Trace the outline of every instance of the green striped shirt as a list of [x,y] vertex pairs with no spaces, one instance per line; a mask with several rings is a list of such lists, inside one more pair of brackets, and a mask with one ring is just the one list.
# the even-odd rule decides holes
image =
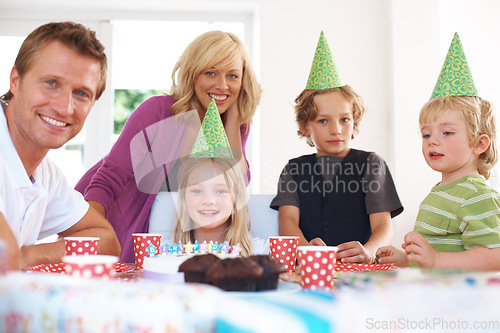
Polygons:
[[429,194],[423,201],[420,206],[414,230],[424,236],[435,250],[439,252],[459,252],[479,246],[490,248],[500,247],[500,194],[488,186],[484,177],[479,175],[469,175],[449,184],[434,186]]

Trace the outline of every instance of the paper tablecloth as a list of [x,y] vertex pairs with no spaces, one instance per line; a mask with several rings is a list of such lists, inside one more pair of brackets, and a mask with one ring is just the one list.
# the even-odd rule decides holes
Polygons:
[[216,308],[212,305],[224,293],[213,287],[202,285],[189,285],[183,284],[169,285],[143,280],[128,282],[117,280],[78,279],[63,274],[29,273],[10,273],[0,279],[0,332],[208,332],[212,332]]
[[284,328],[287,333],[329,333],[333,331],[331,312],[334,294],[304,293],[298,288],[286,292],[272,291],[257,293],[245,293],[225,292],[207,285],[178,283],[170,284],[140,279],[131,281],[86,279],[76,278],[64,274],[28,273],[15,272],[0,278],[0,332],[168,332],[172,333],[237,332],[256,333],[273,331],[277,332]]
[[500,332],[500,319],[498,308],[500,300],[500,279],[497,273],[481,273],[429,272],[416,269],[401,269],[396,271],[343,273],[342,278],[336,281],[337,289],[332,293],[300,291],[290,292],[240,293],[225,292],[210,286],[179,283],[169,284],[144,280],[121,281],[83,280],[60,274],[30,273],[11,273],[0,278],[0,332],[169,332],[188,333],[192,332],[243,333],[285,332],[289,333],[376,332],[439,332],[443,331]]

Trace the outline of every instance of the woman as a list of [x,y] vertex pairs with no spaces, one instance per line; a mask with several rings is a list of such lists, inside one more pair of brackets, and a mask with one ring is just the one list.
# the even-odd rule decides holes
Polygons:
[[[184,114],[190,114],[191,110],[197,110],[200,124],[212,98],[216,101],[232,150],[245,153],[245,146],[252,117],[260,100],[261,91],[244,45],[234,34],[220,31],[210,31],[196,38],[186,49],[174,67],[172,79],[171,95],[155,96],[142,103],[131,115],[120,136],[108,155],[101,160],[84,175],[75,188],[84,195],[85,199],[113,224],[122,248],[121,262],[134,262],[132,232],[148,232],[150,208],[161,186],[165,186],[165,178],[175,179],[176,161],[190,151],[192,142],[187,139],[196,134],[197,129],[177,124]],[[158,147],[166,149],[169,157],[158,162],[157,156],[149,156],[148,151],[155,153]],[[151,129],[174,116],[176,120],[167,125],[168,130],[161,126],[151,133]],[[166,181],[167,190],[175,190],[175,186]],[[137,153],[134,147],[139,147],[145,151]]]

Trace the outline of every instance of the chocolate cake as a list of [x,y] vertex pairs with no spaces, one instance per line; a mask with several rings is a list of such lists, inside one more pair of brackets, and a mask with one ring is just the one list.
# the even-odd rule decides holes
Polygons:
[[263,277],[264,273],[264,269],[255,261],[248,258],[234,258],[232,259],[226,259],[218,261],[207,270],[206,275],[206,280],[213,285],[227,291],[256,291],[257,281]]
[[205,254],[203,255],[196,255],[183,262],[179,267],[179,272],[183,272],[185,282],[203,283],[213,285],[227,291],[255,291],[272,290],[277,288],[279,274],[285,271],[285,267],[278,261],[268,255],[256,255],[245,258],[239,257],[233,258],[221,259],[217,256],[212,254]]
[[185,282],[202,283],[209,283],[206,279],[206,273],[212,266],[221,261],[216,255],[212,254],[206,254],[202,255],[196,255],[192,257],[185,261],[179,266],[178,271],[184,273]]
[[257,282],[256,289],[257,291],[266,290],[273,290],[277,288],[279,274],[286,271],[285,266],[271,256],[269,255],[255,255],[248,258],[253,260],[259,265],[263,268],[263,276]]

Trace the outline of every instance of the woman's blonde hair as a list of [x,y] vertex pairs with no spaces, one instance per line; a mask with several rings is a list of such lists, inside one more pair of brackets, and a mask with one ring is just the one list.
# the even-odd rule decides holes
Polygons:
[[243,68],[242,85],[238,100],[238,105],[241,116],[242,124],[246,124],[250,122],[260,101],[262,90],[258,82],[245,46],[237,36],[229,32],[215,31],[209,31],[199,36],[193,41],[188,46],[179,59],[174,67],[172,74],[172,85],[170,93],[176,102],[171,108],[171,113],[175,115],[195,109],[205,111],[195,94],[194,85],[194,81],[203,71],[216,66],[223,68],[241,59]]
[[[181,241],[184,245],[189,242],[194,243],[194,230],[196,227],[189,215],[185,199],[186,191],[189,176],[193,170],[203,167],[207,167],[212,168],[216,175],[223,174],[229,189],[233,198],[233,210],[228,220],[227,232],[225,238],[231,246],[235,245],[239,243],[242,249],[241,256],[248,256],[252,254],[252,245],[250,233],[250,216],[248,208],[248,196],[243,176],[243,170],[240,165],[234,159],[218,158],[188,158],[182,165],[179,170],[178,178],[179,184],[179,195],[177,207],[177,216],[174,224],[173,237],[175,243]],[[210,173],[207,177],[213,177],[214,173]]]
[[469,96],[447,96],[429,100],[421,109],[419,117],[419,125],[434,119],[450,111],[458,111],[465,122],[467,127],[470,146],[473,147],[477,144],[482,134],[489,136],[490,144],[486,151],[479,155],[477,168],[479,174],[489,179],[491,170],[497,162],[496,133],[496,123],[494,106],[490,102],[479,97]]
[[[295,114],[296,122],[300,125],[307,126],[308,121],[312,121],[318,116],[318,111],[313,98],[318,95],[334,92],[340,92],[352,104],[353,122],[353,133],[352,138],[354,138],[354,134],[358,134],[358,126],[363,116],[367,109],[363,100],[349,85],[345,85],[345,86],[334,88],[318,90],[309,90],[307,89],[303,90],[295,100]],[[313,148],[315,146],[311,138],[306,136],[307,143]],[[298,129],[297,133],[300,137],[304,137],[303,133]]]

